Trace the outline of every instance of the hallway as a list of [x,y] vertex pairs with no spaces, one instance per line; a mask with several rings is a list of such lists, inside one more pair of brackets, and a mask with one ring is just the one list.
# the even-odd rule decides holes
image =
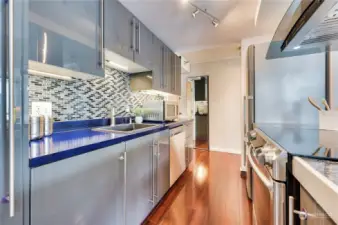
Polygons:
[[196,150],[196,162],[191,164],[189,168],[176,183],[169,193],[167,193],[163,200],[152,213],[144,222],[144,224],[151,225],[223,225],[251,225],[251,216],[250,212],[251,204],[247,199],[245,185],[245,180],[241,179],[239,174],[240,160],[240,155],[217,152],[213,152]]

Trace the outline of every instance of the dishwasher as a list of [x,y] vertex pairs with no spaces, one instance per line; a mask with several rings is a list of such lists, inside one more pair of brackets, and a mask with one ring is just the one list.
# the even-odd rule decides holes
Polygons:
[[186,168],[185,146],[185,131],[183,126],[179,126],[170,130],[170,188],[185,170]]

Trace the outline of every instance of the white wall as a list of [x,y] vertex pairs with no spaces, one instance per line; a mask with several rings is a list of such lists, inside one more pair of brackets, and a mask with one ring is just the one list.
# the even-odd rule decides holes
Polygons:
[[239,153],[241,152],[241,129],[240,125],[242,119],[240,109],[241,111],[241,78],[240,69],[241,61],[239,57],[236,58],[223,60],[215,62],[192,64],[190,73],[182,75],[182,91],[181,112],[186,116],[186,81],[188,77],[207,75],[209,76],[209,99],[210,103],[209,108],[210,112],[209,113],[210,122],[209,126],[210,134],[210,146],[211,150],[222,151],[226,152]]

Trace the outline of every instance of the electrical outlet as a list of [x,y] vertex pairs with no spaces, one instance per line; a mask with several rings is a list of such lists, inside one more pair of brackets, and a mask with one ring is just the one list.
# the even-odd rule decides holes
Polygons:
[[32,102],[32,110],[31,115],[34,116],[39,116],[43,115],[44,116],[48,116],[52,117],[52,103],[50,102]]

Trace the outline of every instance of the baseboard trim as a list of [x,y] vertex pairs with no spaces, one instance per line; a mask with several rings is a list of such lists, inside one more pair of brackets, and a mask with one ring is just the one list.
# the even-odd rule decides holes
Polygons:
[[241,151],[239,150],[227,148],[226,149],[214,147],[212,145],[210,148],[210,151],[221,152],[229,153],[234,154],[241,154]]

